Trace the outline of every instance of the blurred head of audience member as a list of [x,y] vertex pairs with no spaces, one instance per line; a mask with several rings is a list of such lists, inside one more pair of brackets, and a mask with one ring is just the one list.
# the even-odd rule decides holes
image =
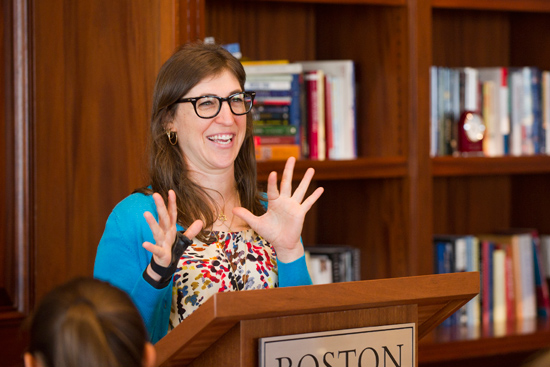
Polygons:
[[128,295],[121,290],[105,282],[90,278],[77,278],[54,289],[44,297],[29,320],[30,343],[28,351],[24,356],[25,367],[154,367],[156,355],[154,348],[148,341],[146,329],[139,313]]

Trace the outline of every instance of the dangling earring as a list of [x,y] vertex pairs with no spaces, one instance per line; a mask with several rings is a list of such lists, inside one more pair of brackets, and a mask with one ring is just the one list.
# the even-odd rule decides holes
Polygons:
[[175,146],[177,144],[177,140],[178,140],[177,134],[175,131],[171,131],[167,130],[166,133],[169,141],[171,145]]

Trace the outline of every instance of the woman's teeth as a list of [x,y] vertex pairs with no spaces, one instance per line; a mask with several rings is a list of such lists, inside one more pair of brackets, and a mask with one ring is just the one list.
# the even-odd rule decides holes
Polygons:
[[228,144],[232,141],[233,137],[233,135],[231,134],[218,134],[220,135],[209,136],[208,139],[213,142],[221,144]]

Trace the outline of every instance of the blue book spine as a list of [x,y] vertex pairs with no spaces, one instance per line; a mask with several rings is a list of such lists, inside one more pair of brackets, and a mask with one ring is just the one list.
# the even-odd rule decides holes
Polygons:
[[509,138],[509,134],[505,134],[504,136],[503,134],[504,144],[504,155],[509,155],[509,145],[510,143]]
[[303,139],[304,133],[301,127],[306,125],[302,123],[302,111],[303,107],[302,105],[303,83],[302,74],[293,74],[291,85],[291,102],[289,108],[289,124],[296,127],[297,132],[296,137],[296,144],[303,145]]
[[256,93],[256,98],[260,100],[263,98],[276,97],[292,97],[292,91],[290,90],[257,90]]
[[545,128],[542,119],[542,100],[541,81],[542,75],[540,69],[536,68],[531,68],[531,88],[532,98],[533,120],[533,130],[534,150],[535,154],[544,154],[546,145],[545,138]]
[[493,254],[495,246],[494,242],[489,242],[484,243],[485,250],[482,256],[484,257],[485,266],[483,274],[485,278],[485,285],[484,294],[485,296],[483,300],[487,304],[484,304],[484,316],[486,321],[484,326],[492,325],[493,321],[493,310],[494,306],[493,291]]
[[[453,247],[452,243],[448,242],[435,242],[436,249],[435,250],[436,254],[435,261],[435,273],[439,274],[452,273],[454,268],[453,266],[454,262],[453,257]],[[456,322],[456,318],[455,313],[442,322],[440,326],[452,326]]]

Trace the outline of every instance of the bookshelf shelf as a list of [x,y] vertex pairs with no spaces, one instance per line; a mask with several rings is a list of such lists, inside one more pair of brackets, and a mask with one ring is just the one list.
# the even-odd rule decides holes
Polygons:
[[483,157],[436,157],[432,159],[432,173],[434,177],[461,176],[505,175],[538,174],[550,173],[550,156],[544,156],[501,157],[493,157],[489,158]]
[[[293,178],[295,181],[301,179],[306,170],[310,167],[315,168],[315,180],[341,180],[358,179],[381,178],[397,178],[404,177],[407,173],[407,161],[405,157],[376,157],[372,158],[361,158],[354,160],[328,160],[324,161],[302,160],[297,160]],[[264,161],[258,163],[258,179],[265,182],[270,172],[277,171],[280,177],[284,167],[285,161]]]
[[465,0],[432,0],[432,8],[464,9],[489,10],[508,11],[531,12],[550,12],[550,3],[545,0]]
[[[331,4],[365,4],[376,5],[399,6],[406,6],[406,0],[259,0],[261,1],[268,2],[301,3]],[[257,1],[255,0],[246,0],[249,1]]]
[[435,363],[439,362],[500,355],[504,349],[508,353],[533,352],[539,349],[550,347],[550,322],[548,319],[525,321],[509,326],[509,332],[496,336],[492,333],[488,335],[479,335],[478,329],[474,328],[466,329],[450,328],[438,328],[419,341],[419,363]]

